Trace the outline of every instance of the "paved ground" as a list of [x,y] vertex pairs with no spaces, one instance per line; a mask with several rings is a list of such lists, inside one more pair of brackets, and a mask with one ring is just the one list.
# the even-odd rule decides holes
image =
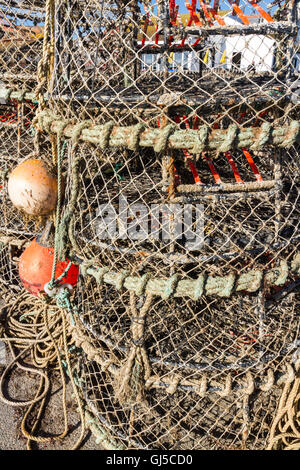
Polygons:
[[14,416],[14,409],[4,404],[0,400],[0,450],[24,450],[24,442],[16,438],[16,422]]
[[[26,450],[26,440],[21,433],[20,426],[22,418],[24,412],[24,408],[10,406],[4,403],[0,399],[0,450]],[[76,410],[75,400],[72,397],[72,388],[70,383],[67,384],[67,404],[70,432],[68,436],[62,440],[45,444],[35,444],[31,447],[41,450],[67,450],[71,449],[81,432],[79,414]],[[45,436],[53,435],[61,433],[64,427],[61,387],[58,382],[54,384],[49,403],[42,421],[41,429]],[[23,399],[27,399],[34,396],[36,389],[37,382],[36,377],[31,376],[27,373],[22,371],[12,375],[7,391],[11,398]],[[100,446],[96,444],[94,436],[88,431],[80,449],[83,450],[101,450]],[[0,366],[0,376],[4,368]]]
[[[23,436],[20,427],[25,408],[9,406],[0,400],[0,450],[26,450],[26,440]],[[41,431],[46,436],[51,436],[59,434],[64,430],[64,422],[62,400],[62,389],[60,381],[57,379],[52,382],[51,396],[41,423]],[[67,437],[61,440],[45,444],[33,444],[33,448],[41,450],[70,450],[80,435],[81,428],[80,423],[80,416],[76,408],[76,400],[72,397],[73,391],[70,381],[67,385],[67,399],[66,401],[68,413],[69,433]],[[37,391],[39,380],[37,376],[16,368],[9,377],[9,381],[5,383],[5,393],[10,399],[23,400],[29,400],[33,398]],[[94,436],[87,430],[86,435],[80,449],[85,450],[101,450],[102,448],[96,444]],[[0,340],[0,377],[11,358],[4,343]]]

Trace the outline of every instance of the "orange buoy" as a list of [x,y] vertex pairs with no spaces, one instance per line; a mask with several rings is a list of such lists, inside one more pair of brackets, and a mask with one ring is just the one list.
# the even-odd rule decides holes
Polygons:
[[19,164],[11,173],[8,180],[8,193],[13,205],[27,214],[33,216],[40,216],[50,214],[56,208],[58,189],[57,178],[53,170],[44,162],[38,159],[30,159]]
[[[22,282],[27,291],[36,296],[42,291],[44,290],[44,286],[51,280],[54,255],[54,249],[44,245],[41,243],[39,238],[37,238],[25,249],[20,258],[19,269],[19,275]],[[62,278],[61,283],[67,283],[73,286],[77,283],[79,271],[78,266],[72,264],[69,269],[65,277]],[[69,263],[67,259],[66,261],[57,263],[55,274],[55,279],[59,277],[65,270]]]

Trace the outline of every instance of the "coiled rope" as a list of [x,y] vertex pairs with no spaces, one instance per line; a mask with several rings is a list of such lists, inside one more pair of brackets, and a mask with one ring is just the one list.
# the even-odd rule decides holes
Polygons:
[[[73,376],[69,349],[73,342],[71,338],[67,333],[68,324],[65,311],[55,305],[46,303],[43,299],[34,299],[29,293],[25,292],[8,303],[5,330],[0,339],[7,343],[13,358],[4,371],[0,380],[0,398],[4,403],[16,407],[28,407],[22,420],[21,427],[22,434],[27,440],[27,449],[30,450],[32,441],[39,443],[45,443],[63,439],[69,433],[68,422],[68,416],[66,404],[66,378],[63,366],[62,356],[64,356],[73,390],[79,409],[81,425],[81,433],[71,450],[78,449],[85,435],[85,419],[81,399]],[[58,369],[62,386],[62,399],[64,422],[64,428],[61,433],[53,437],[41,437],[35,433],[46,405],[46,399],[50,389],[49,371]],[[34,398],[24,401],[19,401],[6,396],[5,387],[7,388],[7,376],[15,365],[22,370],[40,375],[40,382]],[[34,407],[39,402],[39,407],[32,426],[28,431],[28,419]],[[20,360],[26,358],[26,362],[21,364]]]
[[284,386],[275,418],[272,423],[267,450],[300,450],[300,360],[298,360],[295,366],[296,374],[291,366],[288,367],[289,374]]

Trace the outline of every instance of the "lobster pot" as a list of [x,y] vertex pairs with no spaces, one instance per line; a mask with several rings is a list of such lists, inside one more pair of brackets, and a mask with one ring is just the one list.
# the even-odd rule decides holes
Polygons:
[[160,107],[179,107],[180,114],[188,115],[195,110],[207,120],[213,115],[217,118],[219,114],[228,116],[232,113],[238,114],[240,104],[249,113],[266,109],[270,103],[281,113],[282,103],[290,98],[291,84],[285,82],[288,63],[289,73],[298,68],[298,56],[292,45],[294,36],[295,8],[291,2],[269,6],[264,0],[259,5],[250,5],[245,0],[234,6],[226,0],[209,5],[201,3],[201,19],[195,2],[191,2],[189,10],[182,14],[174,2],[152,0],[143,2],[139,0],[108,2],[91,0],[87,2],[57,2],[52,18],[56,21],[52,39],[55,44],[55,65],[53,69],[50,92],[55,110],[63,101],[66,115],[76,117],[80,111],[87,119],[105,115],[121,123],[138,118],[155,124]]
[[[77,347],[72,359],[73,374],[109,448],[176,449],[265,449],[283,383],[291,384],[299,364],[299,326],[296,318],[300,269],[299,228],[299,104],[298,1],[269,2],[229,1],[181,2],[161,0],[79,0],[0,2],[0,46],[3,50],[0,92],[0,166],[2,178],[0,222],[3,241],[0,281],[19,290],[15,266],[24,240],[31,241],[49,219],[55,220],[54,244],[58,262],[69,260],[80,267],[80,278],[71,297],[57,297],[60,307],[64,302],[70,317],[69,332]],[[29,220],[16,210],[8,198],[7,175],[26,158],[40,158],[55,169],[58,191],[56,213]],[[15,255],[10,252],[10,240],[19,241]]]
[[14,294],[18,295],[21,291],[22,287],[19,276],[18,268],[18,264],[19,258],[25,246],[28,241],[25,235],[19,238],[7,235],[0,234],[0,278],[1,292],[4,299],[7,294]]
[[[75,302],[79,307],[79,319],[73,333],[76,345],[84,350],[79,373],[87,404],[105,433],[117,448],[172,449],[264,449],[267,444],[270,426],[274,417],[282,386],[287,376],[287,364],[293,364],[297,355],[298,335],[297,303],[299,295],[294,292],[299,274],[298,203],[297,180],[298,150],[295,146],[286,151],[265,149],[253,155],[262,181],[258,182],[244,153],[236,151],[230,154],[243,181],[238,183],[226,155],[220,155],[212,160],[215,170],[223,182],[222,187],[231,191],[213,192],[217,186],[208,161],[200,158],[195,165],[203,181],[204,192],[200,195],[192,192],[189,170],[179,157],[173,163],[182,180],[171,197],[168,189],[171,185],[170,158],[165,161],[150,151],[135,152],[126,150],[99,152],[95,159],[88,146],[77,146],[76,157],[80,163],[71,176],[69,201],[76,186],[75,215],[69,231],[71,248],[81,261],[81,279],[76,291]],[[185,236],[177,237],[172,222],[168,238],[161,235],[166,229],[162,217],[155,217],[157,237],[152,234],[138,238],[141,228],[151,229],[156,204],[162,213],[171,207],[188,208],[193,214],[186,218]],[[190,230],[199,235],[199,244],[194,246],[188,236]],[[200,219],[203,232],[194,230]],[[263,181],[269,181],[271,187],[264,187]],[[177,223],[182,212],[175,213]],[[142,213],[148,221],[143,225]],[[114,219],[122,223],[113,226]],[[253,186],[246,183],[254,180]]]
[[[298,345],[297,294],[293,293],[299,275],[298,260],[298,149],[295,145],[286,151],[265,149],[251,153],[256,166],[254,172],[244,152],[234,151],[230,155],[235,164],[234,170],[226,154],[216,156],[211,160],[201,158],[194,163],[202,182],[200,193],[194,192],[190,168],[179,154],[174,157],[158,155],[151,151],[136,152],[124,149],[106,152],[82,145],[76,148],[77,168],[70,176],[70,200],[76,200],[74,218],[69,227],[70,247],[81,261],[82,278],[76,294],[76,303],[79,307],[79,321],[73,333],[78,346],[85,351],[79,373],[86,401],[102,428],[118,448],[171,449],[265,449],[270,427],[287,373],[287,364],[294,363]],[[167,214],[169,232],[164,239],[165,221],[154,212],[157,206]],[[187,212],[183,234],[176,232],[176,225],[185,208]],[[180,182],[172,187],[172,164]],[[198,244],[194,244],[190,232],[199,236]],[[216,172],[222,181],[222,188],[219,193]],[[140,232],[147,227],[147,237]],[[242,181],[236,181],[237,171]]]
[[[101,284],[85,272],[81,279],[77,295],[78,304],[82,305],[80,320],[74,333],[75,343],[83,348],[86,354],[79,371],[87,402],[107,434],[127,448],[164,449],[263,449],[266,445],[269,427],[281,389],[279,385],[286,379],[286,360],[292,360],[297,348],[297,316],[298,293],[283,296],[281,292],[269,297],[266,291],[262,295],[238,294],[225,299],[214,295],[203,296],[198,302],[186,297],[175,297],[178,292],[166,299],[154,294],[149,308],[149,295],[136,295],[126,278],[122,289],[117,290],[113,285],[113,275],[107,272]],[[126,383],[128,395],[124,396],[122,390],[132,355],[137,348],[142,354]],[[143,385],[143,400],[135,400],[141,381]],[[138,366],[145,371],[140,376]],[[148,306],[146,313],[143,308],[147,302]]]
[[[32,111],[31,103],[28,103],[28,109],[25,103],[21,104],[14,100],[10,100],[9,105],[1,107],[3,123],[1,130],[1,136],[2,148],[0,158],[1,177],[0,200],[1,211],[0,211],[1,231],[6,234],[13,234],[16,236],[21,236],[26,234],[35,233],[34,224],[29,219],[26,221],[21,213],[13,205],[8,195],[7,182],[10,174],[20,162],[26,159],[32,154],[34,145],[33,129],[31,127]],[[21,106],[23,110],[23,114],[21,116]],[[29,115],[25,112],[27,108]]]
[[42,55],[43,33],[45,17],[44,6],[38,2],[24,2],[20,5],[13,1],[6,1],[0,3],[1,23],[1,36],[0,40],[1,56],[1,81],[2,85],[14,87],[18,87],[25,91],[32,91],[36,87],[37,81],[37,77],[36,72],[38,63]]
[[18,6],[15,2],[0,2],[1,29],[0,34],[0,60],[1,64],[0,83],[0,138],[1,142],[0,161],[0,175],[1,179],[0,186],[0,217],[1,233],[5,235],[12,235],[19,240],[29,235],[34,236],[37,230],[35,224],[25,219],[12,205],[7,192],[7,179],[10,173],[19,163],[25,159],[37,149],[34,140],[36,133],[32,123],[37,107],[35,91],[37,84],[37,66],[42,56],[42,50],[44,23],[45,17],[44,6],[36,2],[23,2],[22,6]]
[[[201,178],[202,184],[192,184],[192,172],[180,153],[173,163],[181,183],[173,185],[174,192],[170,197],[171,178],[168,169],[170,159],[146,150],[138,153],[126,150],[119,150],[112,152],[101,152],[87,146],[80,146],[76,153],[78,164],[69,179],[69,201],[73,196],[76,215],[70,225],[72,247],[81,259],[97,259],[113,268],[124,268],[124,255],[131,265],[136,264],[139,271],[151,269],[165,275],[174,272],[196,276],[202,270],[216,274],[227,274],[231,270],[242,273],[254,268],[264,266],[269,269],[277,264],[288,248],[292,256],[297,249],[299,241],[298,231],[299,225],[298,193],[297,186],[299,158],[297,146],[286,151],[266,149],[255,154],[255,174],[242,151],[235,151],[230,157],[234,162],[234,172],[225,154],[211,160],[199,159],[194,166]],[[213,181],[216,173],[222,184]],[[240,182],[234,179],[238,172]]]

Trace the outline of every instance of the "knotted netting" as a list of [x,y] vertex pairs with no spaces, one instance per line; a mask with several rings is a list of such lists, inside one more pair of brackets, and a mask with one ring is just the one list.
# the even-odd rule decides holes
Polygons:
[[[7,176],[17,163],[37,155],[63,173],[64,181],[60,211],[50,216],[56,227],[55,247],[61,260],[69,259],[80,266],[80,276],[71,301],[75,312],[68,330],[81,354],[77,369],[82,397],[110,447],[149,449],[240,449],[291,448],[299,447],[298,378],[299,361],[298,278],[300,273],[299,230],[299,103],[298,2],[210,1],[128,1],[76,0],[18,2],[9,0],[0,6],[2,27],[1,118],[1,166],[3,185],[1,193],[1,289],[12,289],[17,297],[22,289],[18,273],[18,257],[26,244],[44,228],[47,218],[29,219],[13,207],[7,193]],[[289,391],[295,399],[286,417],[285,399]]]

